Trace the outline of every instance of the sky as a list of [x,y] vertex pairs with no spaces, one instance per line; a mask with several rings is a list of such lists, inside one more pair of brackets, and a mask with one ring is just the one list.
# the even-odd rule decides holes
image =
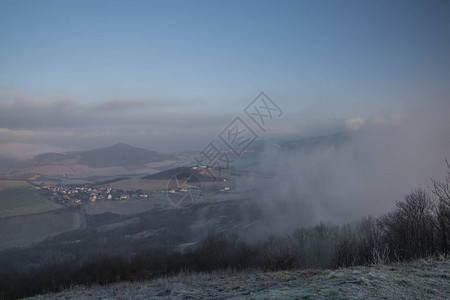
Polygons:
[[344,130],[357,130],[365,124],[389,120],[394,122],[406,114],[412,114],[431,105],[438,107],[450,99],[450,1],[42,1],[0,1],[0,157],[26,159],[40,153],[91,149],[121,142],[158,151],[169,152],[200,149],[219,134],[235,116],[243,116],[243,110],[262,90],[284,110],[283,116],[271,123],[266,132],[257,132],[262,137],[292,138],[335,133]]

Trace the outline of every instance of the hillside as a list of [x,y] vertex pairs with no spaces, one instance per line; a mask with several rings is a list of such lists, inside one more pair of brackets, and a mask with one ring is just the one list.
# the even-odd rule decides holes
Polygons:
[[160,162],[167,160],[176,160],[175,156],[168,154],[164,154],[149,150],[135,147],[123,143],[120,143],[107,147],[86,151],[74,152],[73,155],[77,155],[80,157],[79,164],[95,167],[108,167],[115,166],[127,168],[134,166],[142,166],[149,163]]
[[10,158],[5,157],[1,155],[0,156],[0,172],[6,171],[18,165],[19,163],[18,161]]
[[212,180],[210,176],[208,176],[201,174],[201,172],[197,170],[193,170],[192,168],[188,167],[180,167],[176,168],[162,171],[155,174],[149,175],[142,178],[145,179],[169,180],[175,176],[179,179],[183,179],[190,178],[190,182],[206,181],[210,181]]
[[41,213],[61,208],[61,206],[43,197],[26,181],[16,181],[0,180],[0,223],[4,222],[4,218],[8,217]]
[[[240,170],[255,170],[263,163],[268,153],[277,153],[277,155],[285,155],[288,153],[298,153],[304,156],[320,151],[331,149],[338,149],[346,145],[354,139],[355,135],[347,132],[339,132],[329,135],[327,135],[300,137],[293,137],[281,139],[277,138],[262,139],[258,139],[251,143],[246,152],[242,153],[240,157],[237,159],[233,156],[228,157],[233,161],[232,166],[233,167]],[[194,156],[198,156],[200,151],[198,152],[194,152],[184,153],[185,159],[180,160],[171,167],[193,166],[199,164],[194,160]],[[226,150],[224,147],[222,150]]]
[[164,154],[149,150],[135,147],[123,143],[119,143],[114,145],[106,147],[85,151],[79,151],[62,154],[58,153],[46,153],[38,155],[31,161],[27,164],[38,165],[42,165],[51,164],[60,161],[72,159],[76,160],[78,164],[96,168],[105,167],[123,167],[142,166],[148,163],[159,162],[176,159],[175,156],[168,154]]
[[351,138],[350,134],[341,132],[326,136],[315,136],[304,138],[280,142],[280,149],[284,151],[300,151],[304,152],[311,151],[319,149],[331,148],[335,148],[343,145],[349,142]]
[[264,272],[255,271],[238,273],[222,272],[195,274],[181,274],[171,278],[165,278],[144,282],[123,282],[112,284],[108,286],[80,287],[75,287],[60,293],[37,296],[27,299],[168,299],[266,299],[416,299],[450,299],[450,258],[438,260],[434,259],[421,260],[413,262],[389,265],[381,265],[333,270],[324,270]]
[[[111,146],[91,150],[62,153],[43,153],[14,167],[4,174],[6,179],[25,179],[30,178],[37,174],[57,178],[87,178],[96,176],[103,177],[98,179],[123,175],[154,174],[164,170],[196,165],[198,163],[192,158],[199,153],[194,151],[172,154],[165,154],[150,150],[134,147],[123,143],[119,143]],[[271,149],[283,152],[298,152],[304,155],[319,150],[337,148],[347,143],[352,137],[346,133],[338,133],[328,136],[317,136],[287,140],[270,139],[256,141],[242,157],[234,161],[234,167],[243,170],[254,169],[264,160],[263,156],[266,150]],[[158,179],[168,179],[172,177],[172,172],[158,174]],[[157,179],[150,176],[149,179]]]
[[169,154],[165,154],[150,150],[134,147],[123,143],[119,143],[111,146],[85,151],[80,151],[64,153],[46,153],[38,155],[32,159],[21,164],[10,170],[8,173],[9,178],[26,178],[36,174],[51,176],[70,177],[107,176],[113,176],[127,174],[145,174],[157,172],[159,167],[172,164],[180,159],[177,156]]

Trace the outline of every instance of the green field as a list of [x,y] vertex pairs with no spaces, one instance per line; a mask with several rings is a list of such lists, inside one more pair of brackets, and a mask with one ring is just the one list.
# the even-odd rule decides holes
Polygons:
[[0,219],[7,217],[40,213],[60,208],[61,206],[48,200],[40,195],[38,191],[33,188],[32,185],[25,181],[13,180],[0,180]]

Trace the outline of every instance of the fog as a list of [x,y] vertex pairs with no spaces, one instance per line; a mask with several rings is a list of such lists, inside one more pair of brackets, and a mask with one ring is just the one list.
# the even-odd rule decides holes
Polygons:
[[268,146],[263,153],[256,173],[274,175],[264,178],[258,175],[252,176],[243,181],[242,185],[253,187],[257,192],[257,203],[267,216],[266,228],[260,228],[261,232],[290,231],[299,226],[316,224],[323,221],[341,224],[345,222],[358,220],[360,217],[370,215],[377,216],[393,209],[396,201],[402,200],[405,195],[420,187],[427,188],[431,177],[443,178],[445,171],[445,158],[450,156],[450,105],[446,103],[436,103],[399,113],[393,113],[388,116],[369,119],[354,119],[347,122],[348,131],[341,135],[338,144],[316,147],[299,151],[284,151],[275,146]]

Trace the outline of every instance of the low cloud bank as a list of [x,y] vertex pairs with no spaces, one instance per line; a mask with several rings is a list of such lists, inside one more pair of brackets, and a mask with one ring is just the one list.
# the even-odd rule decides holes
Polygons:
[[440,103],[405,113],[365,120],[357,117],[346,122],[348,130],[347,137],[337,144],[300,150],[281,151],[276,147],[266,147],[257,171],[266,174],[274,175],[269,178],[254,176],[248,178],[241,184],[254,187],[257,192],[256,196],[259,209],[264,209],[268,218],[268,228],[262,228],[260,232],[289,231],[297,226],[317,224],[322,221],[341,223],[356,220],[365,215],[379,215],[391,210],[397,201],[403,199],[404,195],[419,187],[427,187],[431,177],[443,178],[445,170],[445,158],[450,156],[450,104]]

